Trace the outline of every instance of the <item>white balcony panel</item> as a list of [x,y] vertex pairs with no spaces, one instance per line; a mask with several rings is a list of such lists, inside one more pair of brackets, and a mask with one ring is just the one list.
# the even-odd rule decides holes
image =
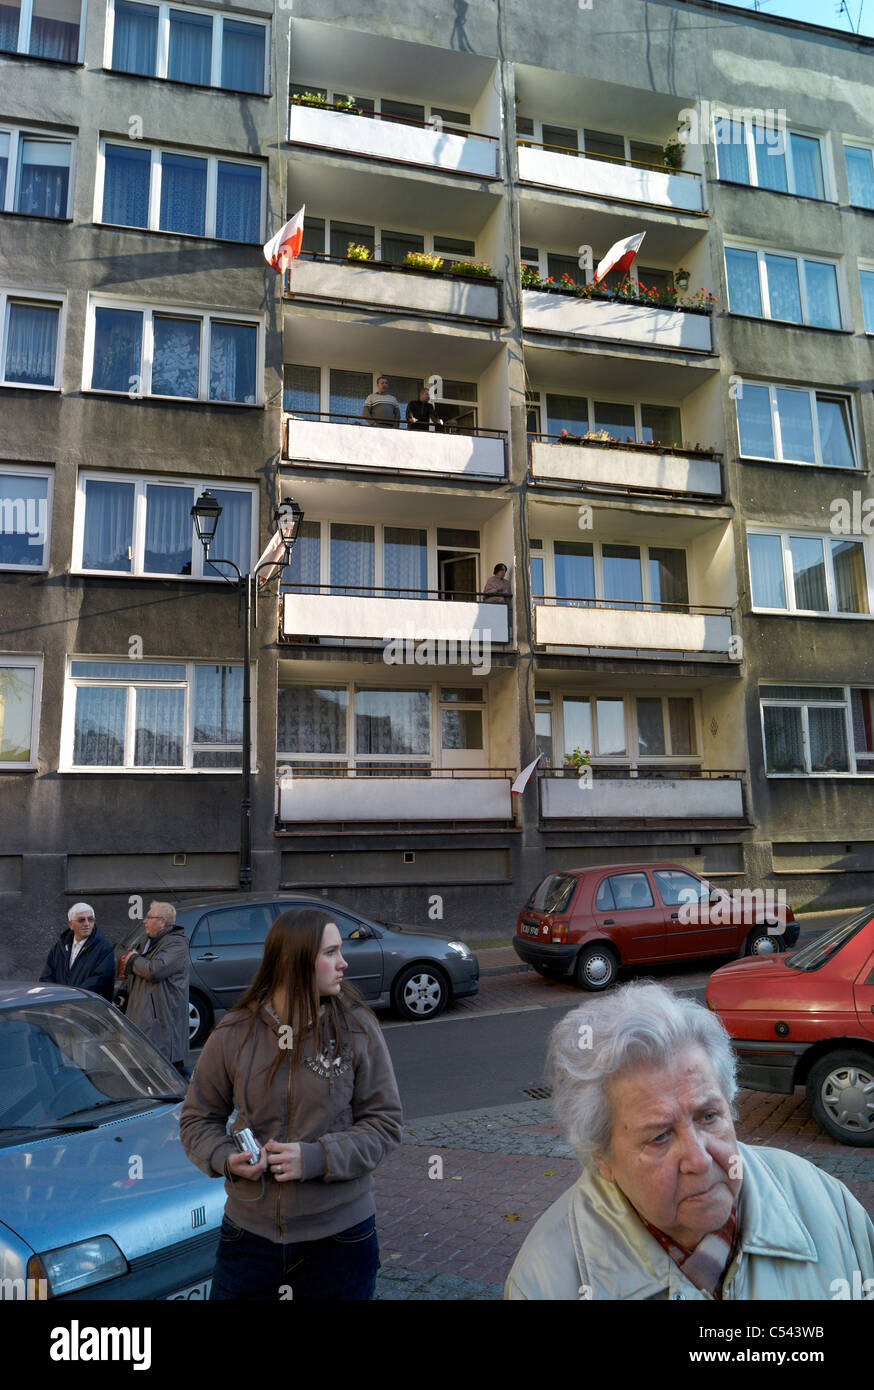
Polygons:
[[710,817],[741,818],[743,814],[742,784],[739,779],[656,778],[602,779],[594,778],[591,783],[580,786],[577,777],[569,778],[544,778],[541,782],[541,811],[544,819],[651,818],[677,819]]
[[700,212],[703,206],[700,177],[633,167],[521,145],[517,150],[520,181],[618,200],[650,204],[679,211]]
[[542,645],[601,647],[613,649],[649,649],[667,651],[728,653],[732,622],[728,616],[665,612],[650,612],[635,610],[535,605],[535,641]]
[[339,264],[298,259],[294,264],[291,276],[291,294],[350,301],[358,304],[414,310],[439,316],[443,315],[460,316],[497,321],[499,303],[497,285],[420,273],[386,270],[360,263]]
[[477,653],[483,640],[502,643],[508,641],[508,610],[505,604],[335,595],[301,594],[284,595],[284,634],[386,640],[400,637],[412,641],[435,639],[449,643],[475,643]]
[[540,480],[557,480],[657,490],[721,497],[720,465],[712,458],[691,458],[659,453],[655,449],[643,451],[589,447],[585,445],[563,445],[534,441],[531,450],[531,466],[533,478]]
[[290,141],[350,153],[426,166],[478,176],[496,176],[496,146],[493,141],[462,136],[416,125],[351,115],[336,111],[292,104],[290,116]]
[[324,778],[307,776],[281,780],[279,784],[279,819],[284,822],[383,821],[503,820],[513,818],[509,779],[477,777],[394,777]]
[[486,436],[478,437],[440,432],[413,431],[338,423],[303,417],[288,418],[287,457],[294,462],[328,464],[337,466],[366,467],[403,472],[454,474],[500,479],[504,477],[505,466],[503,440]]
[[710,316],[627,302],[579,299],[572,296],[525,289],[522,295],[522,328],[564,335],[603,339],[649,346],[694,351],[710,351],[712,342]]

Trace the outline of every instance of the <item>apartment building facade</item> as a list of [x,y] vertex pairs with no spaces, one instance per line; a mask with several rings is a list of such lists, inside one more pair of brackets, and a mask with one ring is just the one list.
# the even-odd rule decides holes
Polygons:
[[[291,566],[261,594],[252,642],[254,891],[320,890],[373,916],[446,927],[462,936],[506,935],[524,897],[547,870],[567,863],[675,859],[725,883],[786,887],[791,900],[865,898],[874,866],[874,584],[871,493],[874,161],[869,41],[708,5],[619,0],[606,10],[551,3],[534,19],[524,6],[403,7],[389,22],[365,8],[352,27],[339,3],[219,7],[124,1],[26,0],[2,10],[2,238],[0,647],[3,711],[0,901],[9,966],[25,969],[83,896],[116,936],[146,898],[233,890],[238,882],[243,637],[234,590],[205,563],[189,510],[205,487],[223,507],[212,552],[248,571],[273,533],[275,508],[293,498],[305,511]],[[361,414],[383,375],[402,412],[427,388],[440,427],[383,429]],[[284,278],[265,265],[260,244],[305,204],[304,252]],[[609,275],[604,296],[589,283],[608,247],[644,232],[631,287]],[[496,565],[508,566],[509,602],[483,592]],[[542,761],[520,796],[510,785],[539,752]]]

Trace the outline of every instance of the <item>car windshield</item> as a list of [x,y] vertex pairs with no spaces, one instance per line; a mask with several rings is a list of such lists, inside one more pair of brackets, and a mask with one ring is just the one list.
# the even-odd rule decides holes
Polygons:
[[869,907],[832,927],[803,948],[793,953],[786,961],[786,965],[793,969],[805,972],[816,970],[846,945],[874,916],[874,908]]
[[528,905],[533,910],[548,914],[562,913],[567,907],[577,882],[575,875],[564,874],[547,876],[535,891]]
[[185,1087],[177,1072],[130,1028],[119,1013],[101,1000],[39,1001],[39,988],[31,988],[26,1004],[0,1013],[0,1130],[63,1126],[68,1118],[72,1129],[80,1126],[91,1112],[103,1118],[116,1108],[150,1104],[161,1098],[183,1099]]

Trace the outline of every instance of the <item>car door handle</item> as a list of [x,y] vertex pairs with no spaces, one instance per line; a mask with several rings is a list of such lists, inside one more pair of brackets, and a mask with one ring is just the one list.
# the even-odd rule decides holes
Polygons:
[[678,919],[679,915],[677,912],[674,912],[670,914],[671,919],[674,920]]
[[602,924],[603,926],[616,924],[615,923],[614,919],[603,919]]
[[209,952],[210,953],[205,953],[195,958],[197,962],[204,961],[212,961],[220,958],[218,954]]

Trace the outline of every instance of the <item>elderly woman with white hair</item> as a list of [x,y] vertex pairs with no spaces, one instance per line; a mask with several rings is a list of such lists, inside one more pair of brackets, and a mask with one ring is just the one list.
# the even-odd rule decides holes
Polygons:
[[701,1005],[655,984],[630,984],[612,994],[570,1011],[552,1031],[549,1062],[554,1106],[582,1163],[582,1177],[543,1214],[527,1237],[506,1282],[506,1299],[697,1300],[804,1300],[871,1296],[874,1285],[874,1224],[844,1185],[795,1153],[739,1144],[734,1131],[735,1061],[729,1038],[717,1017]]

